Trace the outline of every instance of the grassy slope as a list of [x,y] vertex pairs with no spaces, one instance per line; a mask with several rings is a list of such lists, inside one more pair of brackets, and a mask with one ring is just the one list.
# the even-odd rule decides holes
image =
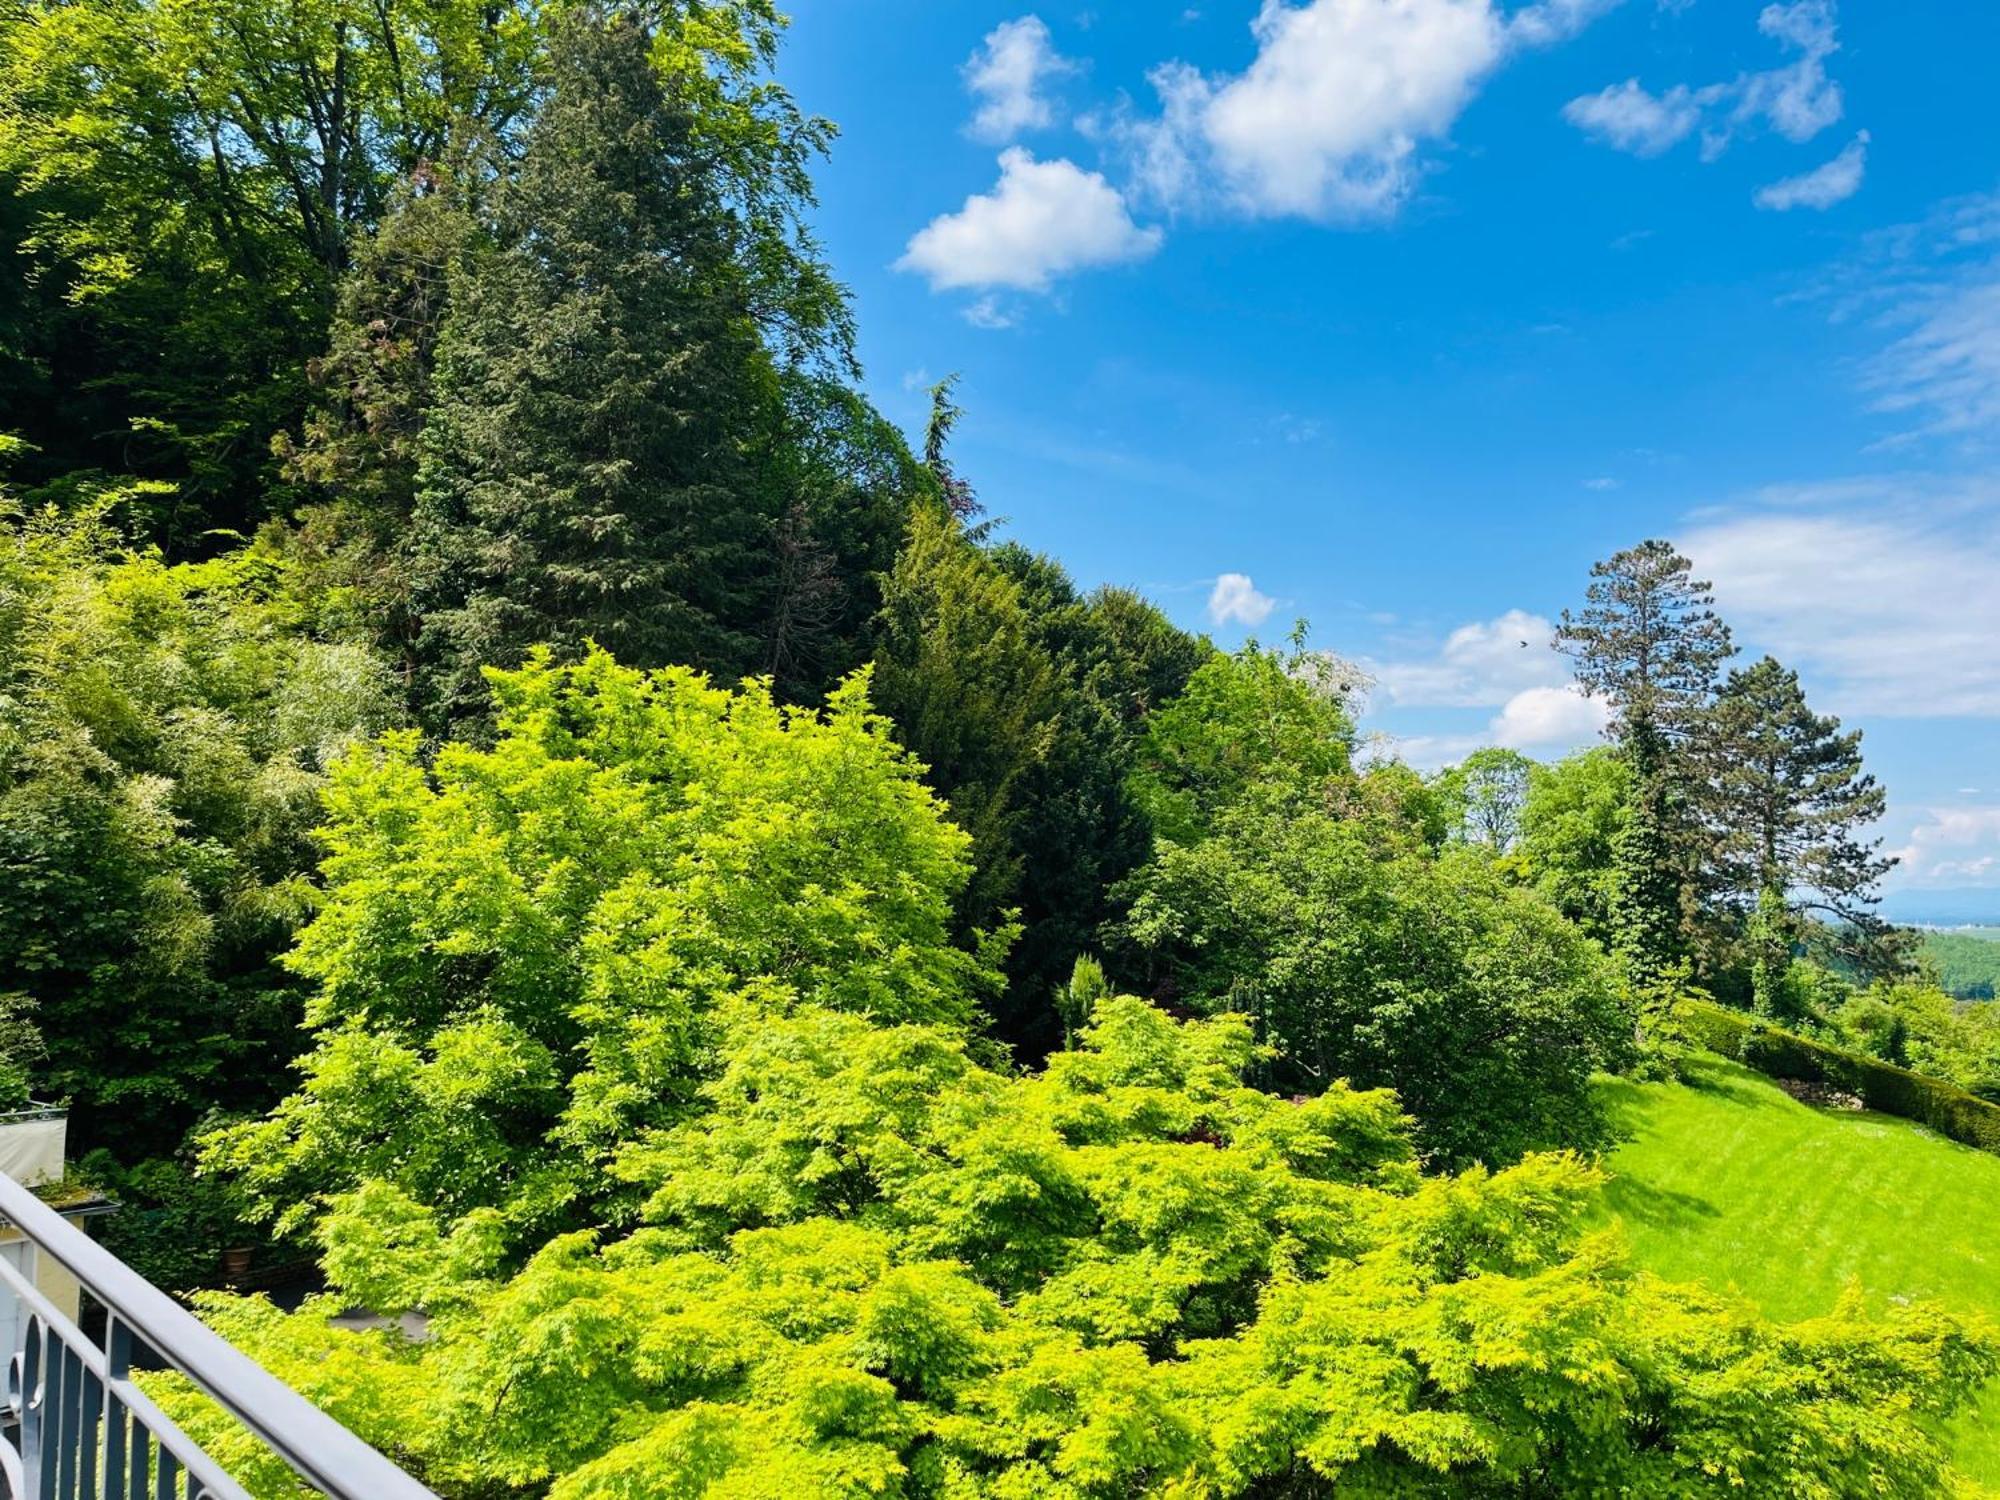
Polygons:
[[[1610,1196],[1643,1263],[1671,1278],[1736,1288],[1777,1318],[1795,1319],[1826,1312],[1848,1280],[1858,1280],[1873,1302],[1895,1296],[1928,1297],[2000,1319],[2000,1157],[1955,1144],[1900,1119],[1808,1109],[1750,1071],[1718,1060],[1699,1066],[1695,1086],[1607,1083],[1603,1086],[1629,1138],[1612,1156]],[[2000,1489],[2000,1386],[1958,1425],[1959,1467],[1981,1483]]]

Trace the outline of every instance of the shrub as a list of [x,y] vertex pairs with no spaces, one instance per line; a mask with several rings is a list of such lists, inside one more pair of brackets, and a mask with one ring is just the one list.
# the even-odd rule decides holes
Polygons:
[[1682,1025],[1692,1042],[1776,1078],[1826,1084],[1861,1098],[1868,1108],[1915,1121],[1965,1144],[2000,1154],[2000,1108],[1951,1084],[1792,1033],[1710,1003],[1689,999],[1680,1003]]

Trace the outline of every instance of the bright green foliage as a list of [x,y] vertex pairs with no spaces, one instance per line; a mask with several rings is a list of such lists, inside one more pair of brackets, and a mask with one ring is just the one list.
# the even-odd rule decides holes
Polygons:
[[[1869,1320],[1853,1305],[1789,1329],[1763,1323],[1740,1304],[1633,1273],[1613,1238],[1583,1233],[1596,1174],[1566,1155],[1454,1178],[1420,1178],[1392,1098],[1340,1088],[1293,1102],[1242,1086],[1255,1050],[1240,1018],[1180,1025],[1140,1001],[1118,997],[1044,1074],[1012,1079],[977,1066],[952,1028],[748,1001],[720,1027],[721,1072],[704,1088],[702,1113],[623,1150],[619,1169],[649,1190],[648,1226],[624,1237],[559,1235],[511,1275],[499,1275],[474,1219],[452,1229],[390,1188],[367,1188],[344,1205],[328,1264],[336,1291],[287,1318],[260,1301],[211,1297],[203,1308],[223,1333],[456,1500],[506,1488],[568,1500],[677,1496],[1208,1497],[1314,1493],[1499,1497],[1613,1494],[1698,1497],[1721,1485],[1764,1496],[1934,1495],[1942,1482],[1942,1454],[1921,1422],[1950,1413],[1995,1365],[1985,1334],[1921,1305]],[[385,1310],[425,1304],[430,1336],[339,1331],[324,1316],[356,1296]],[[200,1441],[231,1442],[219,1418],[168,1380],[161,1395]],[[260,1473],[267,1500],[297,1491]]]
[[[2000,1319],[2000,1265],[1990,1252],[1992,1219],[2000,1209],[2000,1157],[1950,1142],[1921,1127],[1886,1115],[1810,1108],[1787,1097],[1771,1080],[1712,1058],[1693,1065],[1688,1084],[1604,1083],[1625,1141],[1609,1157],[1608,1205],[1622,1218],[1638,1262],[1661,1275],[1739,1289],[1772,1318],[1809,1319],[1832,1313],[1854,1287],[1876,1308],[1930,1298],[1963,1313]],[[1980,1484],[2000,1487],[2000,1382],[1992,1382],[1955,1426],[1958,1465]],[[1836,1493],[1873,1494],[1865,1484]],[[1955,1493],[1942,1482],[1933,1493]]]
[[1989,1002],[1962,1002],[1928,983],[1883,981],[1848,998],[1830,1018],[1850,1043],[1893,1064],[1954,1083],[1970,1092],[2000,1103],[2000,1008]]
[[514,1225],[562,1221],[579,1195],[602,1194],[604,1153],[642,1126],[676,1118],[693,1107],[720,1006],[753,1002],[778,1014],[797,1002],[888,1020],[967,1021],[992,988],[997,952],[965,950],[951,938],[952,905],[967,878],[966,837],[951,826],[869,704],[865,676],[835,690],[825,716],[776,706],[760,684],[729,693],[678,667],[649,677],[596,652],[565,668],[538,657],[519,673],[492,672],[499,736],[491,750],[449,743],[426,765],[414,733],[395,733],[344,761],[327,792],[325,898],[289,961],[318,985],[306,1017],[316,1034],[302,1089],[265,1121],[224,1134],[211,1160],[241,1170],[251,1191],[292,1225],[314,1219],[330,1196],[380,1178],[455,1221],[479,1208],[506,1208]]
[[1633,782],[1629,763],[1609,747],[1601,747],[1531,769],[1527,797],[1520,814],[1520,836],[1514,855],[1523,877],[1557,909],[1608,948],[1614,935],[1612,919],[1617,883],[1616,853],[1628,814]]
[[1233,654],[1213,653],[1188,679],[1185,690],[1150,716],[1133,779],[1135,791],[1160,836],[1186,843],[1208,829],[1218,814],[1262,782],[1312,788],[1348,771],[1355,737],[1345,698],[1351,684],[1335,660],[1309,653],[1297,642],[1289,653],[1265,650],[1252,641]]
[[283,558],[256,546],[210,563],[169,567],[151,552],[123,552],[96,508],[77,518],[0,516],[0,990],[31,995],[48,1054],[34,1074],[44,1096],[71,1099],[76,1144],[118,1146],[131,1156],[168,1154],[197,1117],[212,1107],[264,1108],[275,1094],[274,1064],[293,1052],[298,996],[273,961],[311,905],[304,880],[323,767],[356,737],[381,726],[389,697],[383,671],[363,647],[310,635],[289,596]]
[[1513,850],[1521,837],[1523,813],[1530,794],[1536,764],[1516,750],[1490,746],[1474,752],[1440,777],[1440,789],[1451,809],[1454,837],[1503,855]]
[[1534,1148],[1595,1144],[1600,1133],[1589,1076],[1623,1058],[1633,1022],[1597,949],[1545,903],[1515,888],[1485,856],[1460,847],[1436,856],[1400,816],[1334,815],[1302,797],[1274,795],[1250,800],[1220,815],[1210,837],[1189,846],[1167,842],[1131,884],[1132,908],[1122,931],[1156,985],[1205,1010],[1246,1011],[1279,1053],[1271,1076],[1281,1088],[1317,1089],[1338,1078],[1397,1089],[1427,1154],[1444,1162],[1509,1161]]

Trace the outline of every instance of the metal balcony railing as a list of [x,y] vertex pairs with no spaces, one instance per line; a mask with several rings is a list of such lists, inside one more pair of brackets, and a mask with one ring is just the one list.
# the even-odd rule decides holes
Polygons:
[[10,1177],[0,1175],[0,1217],[21,1231],[37,1256],[46,1256],[68,1271],[107,1313],[104,1342],[92,1341],[36,1288],[34,1273],[0,1259],[0,1289],[19,1300],[19,1313],[2,1409],[7,1441],[0,1442],[0,1493],[12,1500],[251,1500],[244,1488],[196,1445],[131,1379],[131,1366],[141,1351],[187,1377],[330,1500],[436,1500],[435,1494],[237,1350]]

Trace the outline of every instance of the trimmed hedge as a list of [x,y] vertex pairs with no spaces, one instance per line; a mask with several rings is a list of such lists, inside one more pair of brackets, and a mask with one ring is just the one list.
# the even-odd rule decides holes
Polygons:
[[1690,1042],[1776,1078],[1824,1084],[1859,1097],[1869,1109],[1916,1121],[1961,1143],[2000,1154],[2000,1108],[1951,1084],[1777,1028],[1752,1016],[1703,1001],[1684,999],[1676,1009]]

